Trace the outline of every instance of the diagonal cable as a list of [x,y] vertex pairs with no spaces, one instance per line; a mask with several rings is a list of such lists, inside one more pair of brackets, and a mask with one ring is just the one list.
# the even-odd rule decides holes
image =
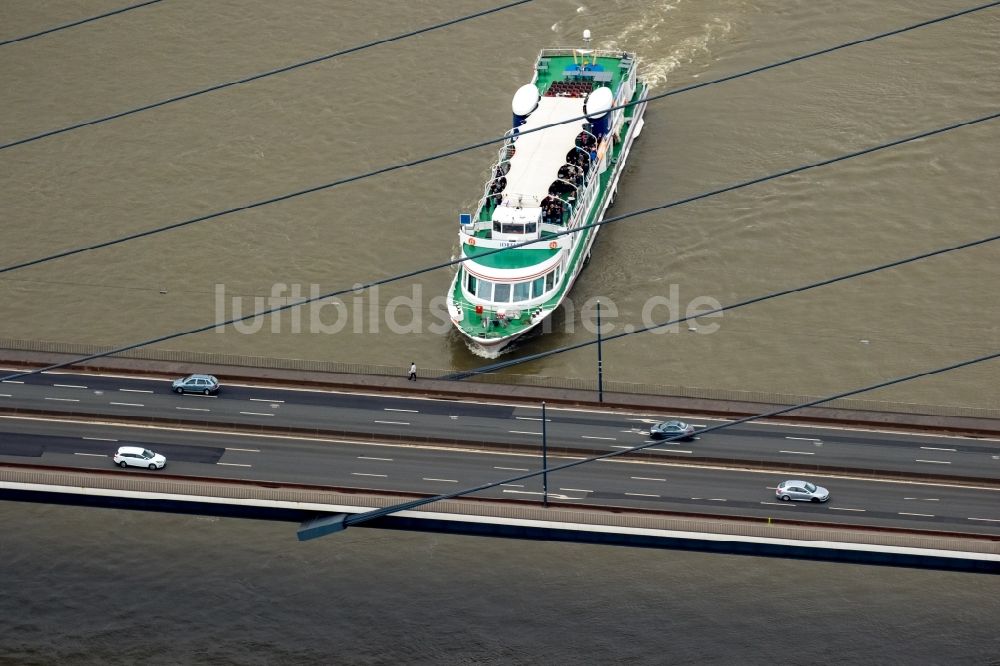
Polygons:
[[53,27],[37,32],[19,37],[6,40],[0,41],[0,46],[21,42],[34,38],[77,26],[127,12],[136,9],[161,2],[163,0],[146,0],[146,1],[123,7],[100,14]]
[[[331,526],[310,531],[304,523],[299,532],[299,540],[308,540],[355,525],[403,511],[411,510],[429,504],[493,488],[498,486],[552,473],[596,461],[632,453],[678,439],[682,434],[672,437],[606,453],[539,470],[518,476],[432,497],[407,502],[358,514],[346,515]],[[843,398],[916,379],[946,372],[994,359],[1000,358],[1000,352],[995,352],[949,365],[915,373],[770,411],[737,419],[733,421],[703,428],[700,432],[707,433],[760,419],[768,418]]]
[[96,125],[141,112],[157,108],[212,92],[286,72],[379,45],[389,43],[432,31],[533,1],[534,0],[517,0],[507,4],[390,37],[379,39],[328,54],[249,76],[241,79],[213,85],[208,87],[148,104],[110,115],[48,131],[0,145],[1,150],[24,144],[84,127]]
[[[317,301],[326,300],[350,293],[358,293],[374,287],[412,277],[438,269],[460,264],[468,260],[467,256],[351,287],[330,292],[223,321],[205,325],[192,329],[173,333],[37,369],[13,374],[0,378],[4,381],[41,373],[104,357],[247,320],[279,312]],[[953,124],[837,157],[808,164],[672,202],[611,218],[554,234],[553,238],[632,218],[653,211],[665,209],[825,165],[866,154],[998,117],[1000,112],[989,116]],[[862,274],[897,266],[933,256],[991,242],[997,240],[1000,236],[993,236],[929,252],[881,265],[858,273]],[[772,297],[795,291],[803,291],[841,280],[846,277],[837,277],[790,290],[775,293]],[[479,257],[532,244],[538,241],[525,241],[506,247],[482,252]],[[766,300],[766,296],[758,298],[754,301]],[[577,345],[563,351],[583,346]],[[706,316],[707,311],[698,316]],[[524,362],[529,359],[515,361]]]
[[[92,250],[104,248],[235,213],[260,207],[398,170],[419,165],[506,140],[504,136],[483,141],[410,161],[384,167],[371,171],[244,205],[235,207],[98,243],[59,252],[42,257],[0,268],[0,274],[40,264]],[[647,97],[646,99],[611,108],[611,110],[623,109],[699,88],[731,80],[790,63],[824,54],[854,45],[872,41],[998,5],[1000,0],[877,35],[798,56],[717,79],[699,83]],[[559,125],[584,120],[586,115],[520,132],[526,134]]]

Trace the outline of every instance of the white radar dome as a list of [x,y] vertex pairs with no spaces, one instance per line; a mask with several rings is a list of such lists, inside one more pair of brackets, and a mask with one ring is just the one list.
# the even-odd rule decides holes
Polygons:
[[534,84],[525,84],[518,89],[515,94],[512,101],[512,113],[518,116],[525,117],[531,114],[538,105],[540,97],[538,90]]
[[591,92],[587,97],[584,103],[584,112],[590,120],[603,117],[613,105],[614,97],[610,88],[606,87],[600,87]]

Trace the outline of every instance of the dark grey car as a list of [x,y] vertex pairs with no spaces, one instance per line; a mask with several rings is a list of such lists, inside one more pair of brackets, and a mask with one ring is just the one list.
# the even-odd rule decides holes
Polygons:
[[653,424],[650,429],[650,436],[654,439],[660,439],[679,436],[679,441],[689,441],[694,439],[695,427],[680,420],[671,420]]

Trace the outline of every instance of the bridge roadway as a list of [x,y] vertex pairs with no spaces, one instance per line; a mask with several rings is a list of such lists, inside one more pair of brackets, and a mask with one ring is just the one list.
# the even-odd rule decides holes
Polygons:
[[[432,494],[490,482],[540,469],[541,424],[539,407],[227,383],[218,397],[172,394],[168,380],[86,374],[46,374],[0,385],[0,451],[0,462],[108,470],[116,447],[125,443],[145,446],[167,455],[170,475],[237,479]],[[549,494],[560,502],[733,516],[784,517],[824,523],[1000,535],[1000,440],[770,423],[750,423],[700,435],[695,441],[659,444],[650,455],[592,463],[550,475]],[[550,465],[648,442],[648,425],[672,414],[548,408],[546,442],[563,453],[550,457]],[[831,501],[822,505],[777,502],[772,489],[781,479],[804,476],[831,489]],[[530,479],[480,493],[496,499],[541,500],[541,479]],[[239,432],[262,427],[315,429],[309,436]],[[797,473],[772,469],[787,464],[840,468],[837,473]],[[683,462],[685,456],[735,461],[731,467]],[[873,470],[912,475],[908,481],[867,478]],[[684,417],[688,421],[704,428],[721,422],[715,419]],[[364,438],[322,436],[322,431],[364,433]],[[131,469],[121,474],[153,475],[158,472]],[[176,422],[171,428],[155,425],[163,419]],[[966,477],[965,481],[938,479],[934,476]],[[25,419],[33,410],[48,412]],[[127,422],[149,421],[140,428]]]

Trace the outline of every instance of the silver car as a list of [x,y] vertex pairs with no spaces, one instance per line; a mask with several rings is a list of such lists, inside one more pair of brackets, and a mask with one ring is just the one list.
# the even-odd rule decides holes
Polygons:
[[801,480],[787,480],[780,483],[776,488],[776,497],[783,501],[789,501],[793,500],[817,502],[825,502],[829,499],[830,493],[826,488]]
[[211,375],[201,374],[193,374],[186,377],[175,380],[172,384],[172,390],[180,394],[187,393],[198,393],[206,395],[217,393],[220,387],[220,384],[217,378]]

